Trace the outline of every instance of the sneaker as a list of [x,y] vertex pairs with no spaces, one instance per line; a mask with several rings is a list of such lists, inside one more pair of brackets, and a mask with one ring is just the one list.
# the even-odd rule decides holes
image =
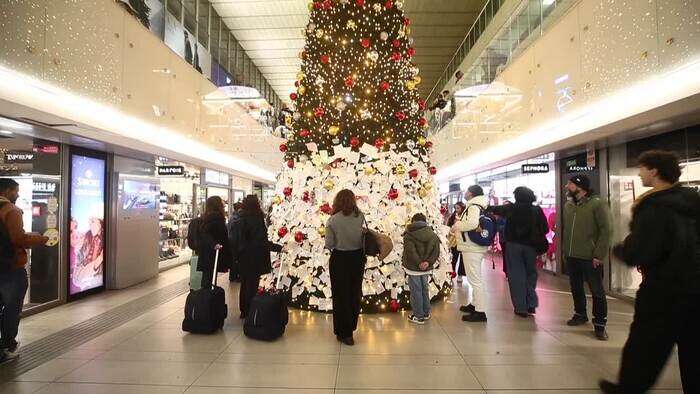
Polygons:
[[464,305],[460,307],[460,311],[464,313],[472,313],[476,312],[475,307],[471,304],[467,305]]
[[487,317],[485,313],[483,312],[476,312],[475,310],[475,312],[471,314],[465,315],[462,317],[462,321],[469,322],[487,322]]
[[622,393],[620,386],[607,380],[600,380],[599,383],[599,387],[604,394],[617,394]]
[[432,315],[430,313],[425,317],[422,319],[425,321],[429,321],[431,319]]
[[602,341],[606,341],[610,338],[609,337],[607,333],[605,327],[596,327],[595,330],[595,335],[598,340]]
[[588,318],[585,316],[577,314],[573,314],[575,315],[569,320],[565,323],[569,326],[577,326],[582,325],[588,322]]
[[16,358],[19,357],[19,349],[20,343],[18,342],[17,341],[15,345],[8,348],[4,348],[3,351],[5,355],[7,360],[11,360]]
[[530,314],[525,312],[522,312],[514,311],[514,314],[522,318],[526,318],[530,317]]
[[354,346],[354,339],[351,335],[350,337],[342,338],[340,340],[342,343],[348,346]]
[[425,323],[424,319],[416,317],[415,315],[410,315],[408,318],[409,322],[413,322],[412,323],[421,325],[425,324]]

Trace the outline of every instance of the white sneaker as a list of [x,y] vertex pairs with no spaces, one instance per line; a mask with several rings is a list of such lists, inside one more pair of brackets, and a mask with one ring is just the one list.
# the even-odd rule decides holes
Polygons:
[[457,283],[462,283],[463,281],[463,280],[462,276],[458,276],[457,279]]
[[3,349],[8,359],[13,359],[18,357],[19,355],[19,351],[20,345],[19,341],[15,346],[11,348],[7,348]]
[[415,324],[423,325],[425,323],[424,319],[419,318],[414,315],[410,315],[408,318],[409,321]]
[[430,314],[427,315],[427,316],[422,319],[425,321],[429,321],[431,319],[432,315]]

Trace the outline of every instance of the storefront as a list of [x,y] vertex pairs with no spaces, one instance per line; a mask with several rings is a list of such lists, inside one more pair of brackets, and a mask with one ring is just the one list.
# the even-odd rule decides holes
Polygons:
[[191,220],[201,213],[201,208],[198,204],[198,193],[202,193],[200,189],[200,173],[199,169],[185,164],[164,159],[160,159],[156,163],[160,189],[159,198],[159,270],[164,270],[188,262],[192,254],[186,243],[188,226]]
[[210,169],[204,169],[204,180],[203,185],[205,188],[205,197],[203,202],[210,197],[217,196],[223,200],[227,217],[230,213],[229,203],[231,200],[231,183],[230,175],[226,173]]
[[[608,148],[608,165],[609,189],[614,231],[613,239],[614,243],[622,242],[629,233],[629,223],[631,219],[631,209],[634,202],[648,189],[643,186],[638,175],[637,158],[642,152],[653,149],[669,150],[677,153],[681,159],[683,174],[680,180],[684,185],[696,188],[700,191],[700,125],[695,126],[625,143]],[[625,265],[612,257],[610,268],[610,290],[619,295],[634,297],[642,280],[641,273],[636,269]]]
[[19,208],[23,210],[24,231],[43,234],[51,238],[45,246],[35,247],[29,251],[27,269],[29,280],[29,287],[25,300],[25,309],[29,310],[57,303],[61,301],[65,280],[62,268],[63,254],[69,249],[65,239],[60,238],[61,230],[64,220],[64,195],[66,188],[63,170],[63,149],[59,144],[14,134],[4,129],[0,137],[0,177],[10,178],[19,183],[19,198],[16,203]]

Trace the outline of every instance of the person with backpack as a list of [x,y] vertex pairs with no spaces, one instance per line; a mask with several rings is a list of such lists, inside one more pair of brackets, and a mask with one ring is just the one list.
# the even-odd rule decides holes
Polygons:
[[700,342],[697,338],[700,322],[700,228],[700,194],[691,188],[681,186],[678,181],[682,173],[677,154],[665,151],[647,151],[638,158],[640,177],[644,186],[653,188],[639,197],[633,202],[630,232],[622,244],[613,247],[613,255],[629,266],[634,266],[641,270],[643,278],[636,296],[634,316],[623,352],[617,384],[603,379],[599,384],[604,393],[645,393],[653,386],[676,345],[683,389],[684,393],[700,393]]
[[538,276],[536,262],[537,256],[546,253],[549,245],[546,236],[549,231],[546,217],[541,207],[532,205],[536,200],[536,196],[532,190],[521,185],[514,190],[515,203],[489,207],[487,211],[505,219],[507,223],[504,234],[506,244],[505,249],[509,288],[514,311],[517,316],[526,318],[535,313],[538,306],[538,298],[536,290]]
[[19,184],[14,180],[7,178],[0,178],[0,305],[2,312],[0,319],[0,363],[18,357],[19,343],[15,340],[18,333],[20,318],[28,285],[27,271],[25,267],[28,262],[28,255],[26,249],[46,244],[50,238],[39,234],[24,232],[23,213],[15,204],[19,196]]
[[417,324],[423,324],[431,318],[431,313],[428,280],[432,272],[435,263],[440,253],[440,240],[432,228],[428,225],[426,216],[420,212],[412,216],[412,221],[403,235],[404,249],[402,257],[403,268],[407,275],[410,292],[410,302],[413,313],[407,318],[411,322]]
[[576,175],[571,177],[566,187],[570,200],[564,205],[563,224],[563,255],[568,271],[574,305],[574,315],[566,324],[570,326],[578,326],[588,323],[586,294],[584,288],[584,281],[588,283],[593,298],[593,325],[596,338],[603,341],[608,340],[608,335],[606,331],[607,315],[607,302],[605,290],[603,283],[604,271],[604,261],[608,256],[612,231],[611,216],[607,204],[594,194],[590,184],[590,180],[584,175]]
[[[218,196],[211,196],[206,200],[205,209],[198,232],[197,245],[198,260],[197,269],[202,272],[201,288],[210,288],[213,283],[213,277],[219,272],[227,272],[231,265],[233,258],[231,254],[231,250],[226,225],[225,210],[223,200]],[[219,257],[217,273],[213,273],[214,267],[214,262],[217,248],[219,251]]]
[[242,202],[240,212],[240,218],[237,225],[239,235],[236,260],[238,264],[241,281],[239,296],[240,317],[244,319],[250,309],[250,304],[258,289],[261,276],[271,272],[272,268],[270,251],[280,252],[284,250],[282,246],[269,241],[265,219],[265,215],[260,205],[260,201],[256,195],[247,195]]
[[363,293],[362,289],[366,260],[364,247],[365,215],[358,209],[354,193],[348,189],[343,189],[337,193],[334,199],[331,217],[326,221],[325,248],[331,251],[329,266],[332,294],[333,316],[333,329],[337,340],[349,346],[354,346],[353,333],[357,328]]
[[465,267],[467,279],[472,289],[472,296],[471,303],[460,307],[460,311],[467,313],[461,319],[466,322],[487,322],[487,317],[485,311],[485,286],[482,276],[482,261],[495,236],[495,223],[483,214],[488,205],[488,199],[479,185],[473,185],[468,188],[466,195],[467,199],[466,209],[452,227],[452,231],[457,238],[457,248],[461,255],[461,260]]
[[240,276],[238,263],[237,261],[239,249],[241,245],[240,242],[240,212],[242,208],[242,202],[237,202],[233,204],[233,211],[230,217],[227,225],[229,240],[231,246],[233,259],[230,271],[229,272],[229,282],[240,281]]

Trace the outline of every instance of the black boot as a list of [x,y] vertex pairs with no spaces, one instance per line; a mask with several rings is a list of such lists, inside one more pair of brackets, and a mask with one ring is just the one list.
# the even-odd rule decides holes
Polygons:
[[623,391],[621,390],[620,386],[607,380],[600,380],[599,383],[599,387],[604,394],[622,394]]
[[460,306],[460,311],[464,313],[468,313],[470,314],[476,312],[475,307],[471,304],[467,304],[469,305],[464,305]]
[[475,312],[470,314],[462,316],[462,320],[466,322],[487,322],[487,317],[485,313],[476,311]]

